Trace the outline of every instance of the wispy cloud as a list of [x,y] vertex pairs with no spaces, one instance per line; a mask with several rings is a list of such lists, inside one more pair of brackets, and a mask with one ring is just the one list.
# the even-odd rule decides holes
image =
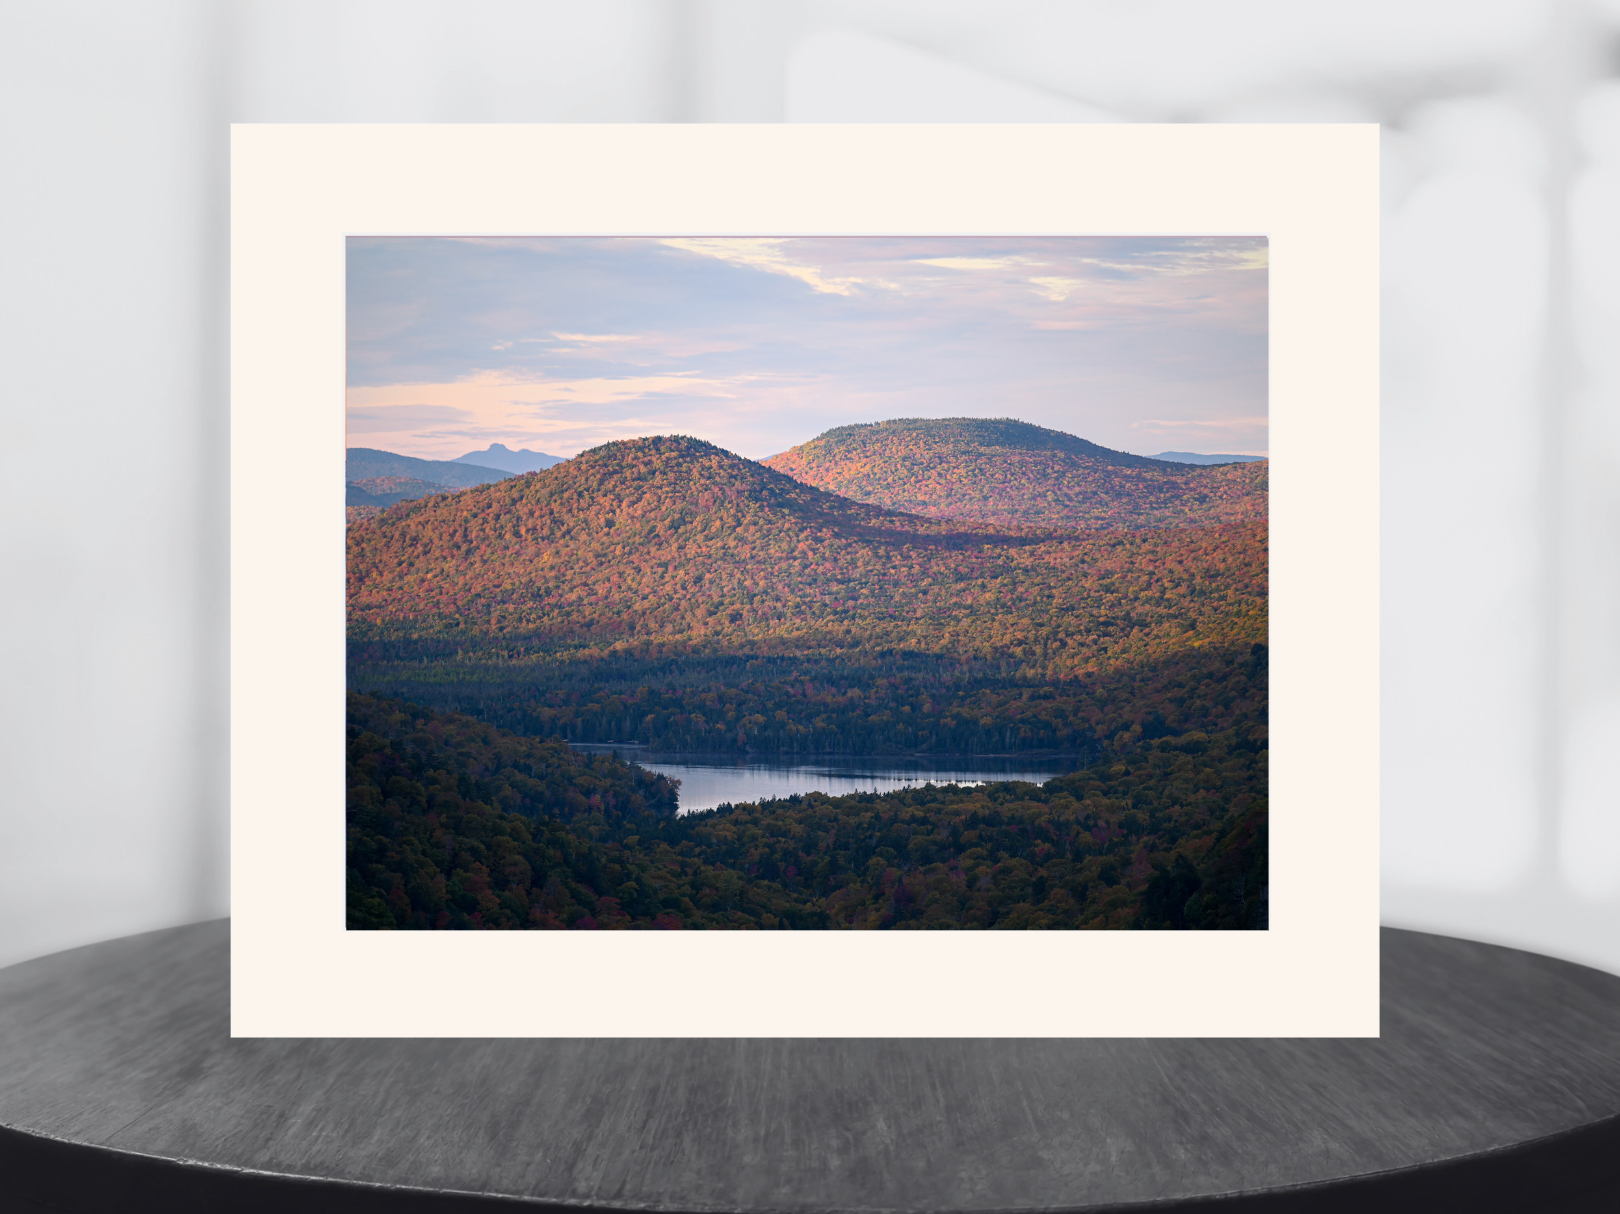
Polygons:
[[1132,423],[1132,428],[1141,429],[1167,429],[1190,428],[1223,429],[1235,430],[1267,426],[1268,420],[1267,416],[1190,419],[1144,419]]
[[744,376],[724,379],[706,378],[692,372],[676,372],[661,375],[600,377],[553,381],[524,386],[524,400],[511,402],[542,405],[556,403],[620,403],[657,395],[701,396],[729,399],[736,395],[736,391],[752,377]]
[[970,271],[975,270],[1001,270],[1028,264],[1028,259],[1020,256],[990,257],[949,257],[916,259],[915,264]]
[[1054,302],[1062,302],[1087,285],[1085,281],[1077,278],[1053,277],[1035,277],[1028,280],[1036,288],[1036,293]]
[[1219,240],[1204,238],[1156,251],[1154,255],[1136,260],[1110,259],[1095,259],[1088,263],[1117,272],[1137,274],[1154,274],[1178,277],[1204,274],[1224,270],[1266,270],[1269,265],[1269,247],[1266,241],[1258,239]]
[[471,420],[472,414],[465,409],[443,405],[435,405],[412,402],[376,407],[350,408],[346,418],[348,430],[354,433],[389,433],[426,426],[449,424]]
[[793,259],[782,247],[790,242],[785,238],[668,238],[660,241],[663,245],[719,259],[733,265],[791,277],[804,282],[817,292],[848,296],[866,280],[859,277],[827,277],[820,266]]
[[1256,248],[1241,251],[1237,259],[1238,267],[1244,269],[1269,269],[1269,245],[1263,244]]
[[757,376],[710,377],[693,372],[532,380],[497,371],[484,371],[452,383],[395,385],[349,389],[347,419],[350,433],[385,434],[413,434],[424,429],[453,434],[525,432],[546,434],[545,419],[565,417],[575,426],[583,410],[590,413],[598,427],[627,407],[651,402],[690,401],[732,402]]

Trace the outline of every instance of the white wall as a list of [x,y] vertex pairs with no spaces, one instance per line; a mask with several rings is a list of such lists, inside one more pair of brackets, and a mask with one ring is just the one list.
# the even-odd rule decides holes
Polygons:
[[1385,920],[1535,948],[1620,971],[1620,799],[1613,776],[1620,703],[1620,315],[1620,80],[1620,0],[1366,0],[1355,6],[1204,0],[859,0],[602,0],[588,5],[528,0],[151,0],[141,5],[23,0],[0,9],[0,123],[5,127],[0,339],[4,344],[0,613],[0,963],[114,935],[226,913],[226,140],[229,121],[1379,121],[1385,124],[1384,679],[1383,743]]

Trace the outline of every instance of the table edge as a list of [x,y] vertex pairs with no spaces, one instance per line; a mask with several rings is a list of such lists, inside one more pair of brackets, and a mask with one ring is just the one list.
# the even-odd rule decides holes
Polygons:
[[[247,1214],[278,1214],[292,1207],[306,1214],[454,1214],[517,1209],[533,1214],[934,1214],[933,1207],[756,1207],[671,1204],[619,1204],[442,1189],[293,1174],[95,1146],[0,1123],[0,1171],[16,1195],[51,1209],[87,1214],[102,1210],[162,1210],[176,1214],[201,1214],[223,1208]],[[1392,1213],[1464,1207],[1479,1214],[1598,1209],[1583,1197],[1620,1194],[1620,1113],[1601,1120],[1526,1142],[1407,1167],[1266,1189],[1075,1206],[953,1208],[947,1214],[1126,1214],[1137,1211],[1217,1211],[1221,1214],[1358,1214],[1373,1208]]]

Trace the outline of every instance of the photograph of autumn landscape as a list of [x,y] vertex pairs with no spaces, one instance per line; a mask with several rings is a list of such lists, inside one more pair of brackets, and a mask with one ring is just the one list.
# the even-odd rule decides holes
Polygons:
[[347,927],[362,930],[1266,929],[1267,925],[1267,247],[1262,237],[350,237],[347,258]]

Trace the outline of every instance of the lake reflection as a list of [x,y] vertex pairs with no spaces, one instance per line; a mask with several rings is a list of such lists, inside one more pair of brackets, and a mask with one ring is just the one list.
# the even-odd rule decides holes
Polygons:
[[819,756],[813,759],[771,761],[760,757],[665,754],[634,747],[577,745],[575,749],[597,753],[610,753],[680,781],[679,813],[685,813],[714,808],[722,804],[752,802],[817,791],[836,796],[858,792],[885,792],[926,783],[976,785],[997,781],[1020,780],[1039,784],[1054,776],[1078,770],[1083,764],[1076,758],[1027,759],[978,756]]

